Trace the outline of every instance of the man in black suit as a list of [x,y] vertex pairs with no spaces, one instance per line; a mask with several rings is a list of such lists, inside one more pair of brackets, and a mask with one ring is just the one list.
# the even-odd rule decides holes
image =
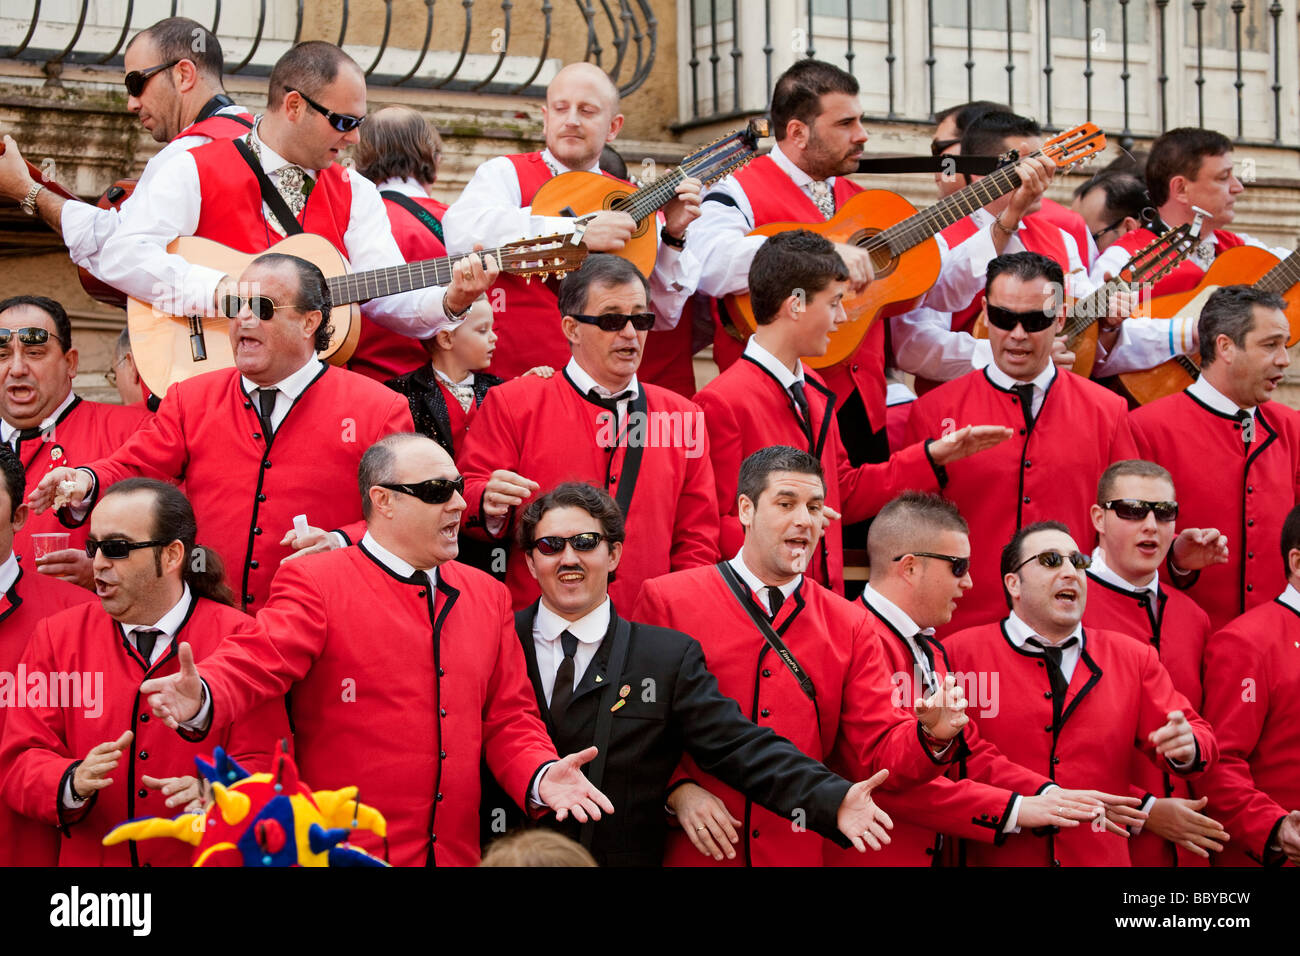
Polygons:
[[[684,753],[690,753],[699,765],[764,806],[845,846],[881,848],[893,823],[870,799],[871,790],[886,778],[887,770],[853,786],[806,755],[784,738],[747,720],[732,699],[721,694],[697,641],[681,632],[626,621],[617,615],[607,595],[606,586],[621,558],[624,534],[622,512],[608,493],[587,484],[565,483],[529,504],[519,522],[520,543],[543,594],[539,601],[516,613],[516,626],[543,718],[556,745],[596,746],[600,753],[587,770],[593,785],[603,787],[619,810],[585,826],[571,821],[550,824],[583,843],[601,865],[660,866],[668,821],[664,802],[673,772]],[[484,790],[485,830],[500,832],[507,802]]]

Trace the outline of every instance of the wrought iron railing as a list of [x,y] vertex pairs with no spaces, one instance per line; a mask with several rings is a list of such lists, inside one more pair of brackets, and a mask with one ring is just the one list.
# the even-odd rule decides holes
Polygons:
[[[624,95],[637,90],[648,77],[658,49],[658,23],[650,0],[576,0],[572,3],[453,0],[373,0],[365,3],[333,0],[307,4],[302,0],[205,0],[147,5],[130,0],[28,0],[5,0],[0,12],[0,37],[17,39],[0,46],[0,58],[40,63],[54,79],[68,66],[119,67],[128,38],[162,16],[187,16],[207,26],[222,42],[228,74],[266,75],[281,52],[301,40],[329,40],[347,49],[360,62],[372,86],[471,91],[542,96],[549,76],[563,64],[585,59],[606,70]],[[382,28],[375,22],[382,5]]]

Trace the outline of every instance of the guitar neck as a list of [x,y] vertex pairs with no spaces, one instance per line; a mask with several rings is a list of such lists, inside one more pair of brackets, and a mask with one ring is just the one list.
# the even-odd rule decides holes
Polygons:
[[712,144],[685,157],[677,167],[613,205],[614,209],[627,213],[639,223],[655,213],[675,198],[677,186],[687,177],[698,179],[706,186],[748,161],[754,155],[754,148],[742,135],[737,134],[719,143]]
[[[861,245],[869,249],[888,246],[891,255],[896,256],[931,238],[942,230],[1017,188],[1021,181],[1013,166],[1005,166],[946,197],[934,205],[874,235]],[[1041,151],[1032,155],[1043,155]]]
[[1271,269],[1256,283],[1256,287],[1262,290],[1283,294],[1300,281],[1300,248],[1280,261]]
[[[452,266],[458,257],[444,257],[337,276],[327,279],[332,301],[335,306],[345,303],[361,303],[372,299],[436,285],[449,286],[452,279]],[[503,249],[498,248],[478,253],[481,255],[493,255],[500,263]],[[512,271],[507,264],[503,263],[503,271]]]
[[1088,295],[1076,302],[1071,310],[1063,331],[1069,344],[1073,345],[1075,340],[1109,311],[1112,298],[1116,293],[1127,288],[1126,284],[1116,277],[1108,281]]

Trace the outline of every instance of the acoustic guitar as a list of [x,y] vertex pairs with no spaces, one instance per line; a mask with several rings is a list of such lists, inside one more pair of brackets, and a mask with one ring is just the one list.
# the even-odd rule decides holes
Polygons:
[[[938,232],[1017,188],[1021,181],[1013,166],[1006,165],[919,213],[905,198],[886,190],[868,190],[851,197],[831,219],[821,223],[784,222],[767,224],[748,233],[766,237],[780,232],[807,229],[835,242],[856,245],[870,252],[875,278],[865,290],[842,299],[849,320],[831,333],[827,354],[803,359],[809,366],[821,369],[846,362],[854,355],[873,321],[911,310],[938,279],[941,255],[933,238]],[[1064,170],[1106,148],[1105,135],[1095,124],[1087,123],[1048,140],[1034,156],[1044,156]],[[732,336],[743,341],[757,328],[748,292],[725,297],[718,312]]]
[[[1252,285],[1258,289],[1275,292],[1288,298],[1286,313],[1291,329],[1288,347],[1300,340],[1300,295],[1292,294],[1300,280],[1300,249],[1280,260],[1266,249],[1245,245],[1230,248],[1217,255],[1199,284],[1191,290],[1153,298],[1141,312],[1153,318],[1171,318],[1191,311],[1198,315],[1210,295],[1222,285]],[[1136,404],[1144,404],[1183,390],[1200,375],[1200,355],[1179,354],[1152,369],[1119,374],[1119,385]]]
[[707,186],[741,168],[755,157],[759,138],[767,137],[769,128],[767,119],[753,119],[746,128],[707,145],[685,157],[678,166],[649,184],[632,191],[622,182],[600,174],[583,171],[568,172],[554,177],[543,184],[532,199],[531,210],[534,215],[573,217],[581,220],[604,210],[627,212],[636,222],[637,227],[622,249],[614,254],[632,262],[646,278],[654,268],[658,250],[658,230],[654,228],[655,213],[674,199],[677,186],[687,177],[695,178]]
[[[168,252],[236,277],[259,255],[276,252],[312,261],[326,276],[333,308],[327,320],[333,327],[329,346],[317,354],[323,359],[340,366],[351,356],[360,334],[359,304],[371,299],[435,285],[450,285],[452,265],[462,257],[444,257],[354,273],[338,250],[326,238],[304,232],[284,239],[259,254],[244,253],[208,239],[182,236],[168,245]],[[172,315],[132,297],[126,305],[134,361],[149,390],[161,397],[172,384],[202,373],[235,366],[229,333],[230,321],[223,316]],[[520,240],[478,254],[495,256],[504,272],[527,277],[562,276],[580,266],[589,250],[569,234]]]

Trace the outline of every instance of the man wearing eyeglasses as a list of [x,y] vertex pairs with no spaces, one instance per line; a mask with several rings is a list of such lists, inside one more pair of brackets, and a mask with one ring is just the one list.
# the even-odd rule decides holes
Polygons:
[[[427,437],[407,433],[386,437],[367,450],[357,471],[367,529],[358,546],[288,563],[277,576],[270,601],[258,616],[260,634],[233,637],[224,653],[210,657],[197,671],[183,649],[180,674],[142,685],[155,715],[190,739],[202,739],[213,714],[242,714],[259,703],[289,693],[297,763],[303,779],[322,789],[359,784],[387,821],[389,861],[398,866],[475,865],[479,860],[480,761],[482,757],[515,803],[535,814],[547,808],[582,822],[616,810],[579,769],[597,755],[592,747],[559,759],[534,702],[504,587],[484,573],[457,563],[457,532],[464,514],[463,481],[447,453]],[[378,856],[385,853],[379,837],[354,835],[350,838]]]
[[[98,604],[83,604],[44,619],[35,626],[19,667],[29,675],[25,706],[11,708],[0,745],[0,794],[12,809],[59,832],[59,866],[184,866],[190,862],[191,847],[169,840],[130,841],[106,848],[102,837],[120,822],[139,817],[171,817],[197,803],[201,794],[193,760],[218,745],[253,772],[268,771],[280,740],[291,736],[283,702],[270,701],[241,715],[216,714],[212,736],[203,746],[181,739],[151,717],[139,691],[142,680],[178,672],[182,661],[205,660],[223,641],[256,631],[256,623],[233,607],[220,559],[196,542],[196,517],[184,495],[170,484],[137,477],[110,488],[92,513],[86,551],[92,555]],[[29,688],[36,674],[48,679],[48,694],[36,695]]]
[[360,520],[359,505],[352,492],[354,471],[366,447],[386,434],[411,430],[412,422],[405,398],[362,376],[321,362],[315,354],[329,339],[330,291],[319,269],[304,260],[269,252],[255,260],[240,277],[240,292],[222,300],[236,367],[203,374],[175,384],[139,433],[94,457],[67,457],[66,466],[51,471],[31,494],[30,503],[39,510],[52,506],[61,481],[73,482],[68,497],[72,518],[103,489],[131,474],[173,481],[184,480],[212,546],[222,556],[243,607],[251,613],[263,606],[279,563],[297,549],[341,546],[347,539],[315,531],[301,538],[293,529],[295,516],[305,514],[312,529],[343,528]]
[[1283,573],[1272,555],[1286,514],[1300,499],[1300,420],[1291,409],[1272,399],[1291,360],[1287,347],[1291,332],[1282,297],[1250,286],[1225,286],[1215,291],[1204,304],[1197,324],[1202,374],[1183,391],[1135,409],[1129,417],[1141,456],[1168,468],[1179,491],[1181,512],[1190,525],[1219,527],[1228,538],[1228,560],[1196,571],[1173,552],[1168,563],[1171,585],[1185,589],[1209,615],[1212,627],[1220,628],[1245,611],[1267,601],[1283,587]]
[[996,541],[1007,539],[1019,527],[1052,517],[1062,517],[1082,534],[1090,527],[1088,510],[1094,498],[1097,479],[1112,461],[1137,456],[1123,399],[1082,377],[1059,370],[1051,360],[1053,341],[1065,323],[1060,295],[1065,279],[1057,262],[1030,251],[996,257],[988,267],[985,306],[994,361],[983,370],[973,371],[930,392],[913,404],[908,427],[909,442],[937,437],[972,422],[1011,427],[1013,438],[987,452],[947,465],[940,481],[942,491],[971,522],[973,591],[955,611],[952,630],[991,620],[998,616]]
[[[80,356],[72,344],[71,323],[61,303],[43,296],[19,295],[0,301],[0,440],[16,453],[25,468],[29,485],[24,494],[31,493],[46,474],[71,462],[91,460],[115,450],[148,418],[144,409],[86,401],[72,390]],[[54,512],[33,514],[15,538],[14,547],[31,571],[56,576],[89,589],[93,587],[91,564],[84,551],[85,529],[74,529],[63,524]],[[33,534],[70,533],[68,546],[36,559],[32,538]]]
[[[1099,537],[1088,572],[1089,596],[1083,620],[1087,626],[1126,632],[1154,648],[1179,692],[1200,709],[1203,650],[1210,631],[1209,617],[1187,595],[1161,584],[1159,570],[1172,546],[1183,567],[1227,560],[1227,540],[1215,529],[1185,528],[1175,535],[1178,504],[1170,472],[1152,461],[1126,460],[1111,464],[1099,479],[1096,504],[1091,507],[1092,526]],[[1222,827],[1203,812],[1205,801],[1192,799],[1186,781],[1135,758],[1132,780],[1149,816],[1141,830],[1130,842],[1130,857],[1136,866],[1202,865],[1227,836]]]
[[[135,34],[122,54],[128,107],[156,142],[167,144],[146,163],[135,190],[150,190],[159,170],[177,155],[217,139],[230,139],[247,134],[254,117],[233,102],[222,87],[223,55],[219,39],[199,23],[184,17],[169,17]],[[101,277],[100,251],[119,224],[118,209],[102,209],[91,203],[67,201],[31,178],[13,142],[6,137],[6,152],[0,159],[0,193],[23,204],[24,211],[37,213],[62,236],[74,263]]]
[[[516,518],[516,509],[537,491],[567,481],[587,481],[612,493],[627,515],[628,548],[618,579],[611,584],[611,598],[630,607],[644,579],[717,560],[718,512],[704,416],[697,405],[665,389],[637,380],[647,332],[655,321],[647,306],[648,283],[632,263],[611,255],[592,255],[561,283],[558,302],[572,356],[561,373],[547,379],[527,375],[491,389],[470,425],[459,461],[466,477],[468,509],[466,523],[471,534],[506,546]],[[509,554],[505,578],[516,610],[534,602],[540,593],[520,554]]]
[[[1013,535],[1001,554],[1002,588],[1010,613],[1005,619],[961,631],[942,640],[952,670],[998,681],[998,713],[980,716],[979,733],[1010,759],[1066,787],[1096,787],[1110,794],[1126,794],[1133,778],[1132,761],[1137,752],[1163,771],[1191,779],[1216,761],[1219,749],[1211,728],[1174,684],[1155,649],[1122,632],[1083,626],[1090,558],[1079,550],[1066,526],[1050,520],[1026,525]],[[1098,821],[1092,825],[1042,832],[1022,829],[999,846],[968,845],[968,863],[981,866],[1131,866],[1126,832]],[[1112,806],[1107,813],[1112,824],[1140,823],[1143,814],[1127,806]]]

